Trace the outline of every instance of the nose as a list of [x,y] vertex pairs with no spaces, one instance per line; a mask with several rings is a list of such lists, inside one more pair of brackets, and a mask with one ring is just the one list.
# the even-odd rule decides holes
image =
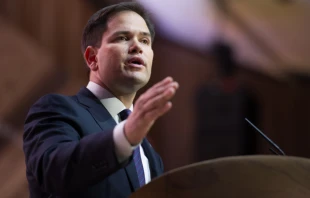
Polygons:
[[143,52],[140,42],[136,40],[132,40],[132,42],[129,48],[129,54],[141,54]]

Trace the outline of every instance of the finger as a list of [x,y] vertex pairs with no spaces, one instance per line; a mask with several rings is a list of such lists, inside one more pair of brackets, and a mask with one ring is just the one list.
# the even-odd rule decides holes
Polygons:
[[155,108],[160,108],[158,107],[162,106],[174,96],[176,92],[176,88],[172,87],[169,87],[171,88],[165,90],[165,92],[154,97],[149,99],[144,105],[143,103],[142,110],[145,112],[149,111]]
[[154,88],[150,89],[146,92],[144,97],[149,98],[151,98],[162,93],[168,89],[172,87],[172,88],[177,89],[179,86],[177,82],[171,82],[167,84],[164,84],[164,85]]
[[170,102],[166,102],[161,108],[154,108],[153,110],[149,111],[145,114],[144,119],[150,122],[155,121],[160,117],[169,111],[172,107],[172,103],[169,101]]
[[152,88],[156,88],[160,86],[163,86],[169,83],[173,82],[173,78],[169,76],[170,77],[167,77],[162,80],[151,87]]
[[142,105],[144,104],[153,98],[164,93],[167,90],[172,87],[172,88],[177,89],[179,85],[178,84],[177,82],[172,82],[156,88],[149,89],[148,91],[141,95],[139,99],[137,100],[136,105]]
[[160,108],[153,109],[153,110],[148,112],[145,116],[138,118],[138,119],[131,116],[135,113],[135,111],[129,116],[126,123],[125,124],[124,129],[125,135],[130,143],[134,145],[138,144],[148,132],[149,130],[157,119],[158,118],[170,110],[172,106],[172,102],[168,102]]
[[172,97],[175,93],[176,89],[172,87],[168,87],[170,88],[164,89],[162,93],[154,94],[154,93],[151,95],[147,97],[145,97],[145,101],[144,99],[141,103],[137,104],[137,108],[141,108],[143,112],[142,113],[159,105],[166,102],[172,98]]
[[171,77],[168,77],[166,78],[162,81],[156,84],[152,87],[148,89],[145,93],[147,95],[154,93],[155,90],[155,93],[159,93],[163,91],[164,91],[165,87],[171,86],[170,85],[172,82],[173,84],[173,81]]

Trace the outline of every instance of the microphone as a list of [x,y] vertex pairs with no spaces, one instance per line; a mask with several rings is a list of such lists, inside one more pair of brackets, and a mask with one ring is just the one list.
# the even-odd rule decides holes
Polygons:
[[[279,151],[277,153],[273,148],[269,148],[269,150],[273,152],[273,153],[277,155],[281,155],[285,156],[285,154],[282,149],[279,149],[281,148],[277,145],[269,138],[259,129],[251,122],[246,118],[244,119],[255,129],[256,129],[265,140],[275,148]],[[279,152],[281,153],[278,153]]]

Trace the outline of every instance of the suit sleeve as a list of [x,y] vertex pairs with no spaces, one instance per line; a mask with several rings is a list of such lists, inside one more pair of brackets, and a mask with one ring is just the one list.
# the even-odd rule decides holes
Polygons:
[[42,189],[48,192],[56,194],[65,194],[72,191],[76,191],[80,189],[94,184],[104,179],[111,174],[124,166],[126,162],[120,164],[116,157],[112,131],[108,131],[91,134],[82,138],[80,137],[81,126],[78,120],[78,115],[76,111],[76,103],[68,97],[57,95],[47,95],[40,99],[30,110],[26,118],[24,129],[24,150],[26,161],[27,172],[31,172],[33,176]]
[[162,160],[160,156],[157,154],[160,166],[161,175],[162,174],[164,173],[164,165]]

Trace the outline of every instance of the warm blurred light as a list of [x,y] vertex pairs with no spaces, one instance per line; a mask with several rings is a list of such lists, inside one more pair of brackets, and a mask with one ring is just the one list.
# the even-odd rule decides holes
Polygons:
[[214,11],[212,1],[200,0],[183,1],[177,0],[137,0],[149,10],[153,14],[154,18],[157,23],[157,29],[159,29],[163,35],[172,40],[185,45],[195,48],[199,50],[205,50],[206,46],[209,46],[214,39],[218,33],[218,29],[217,24],[215,21]]
[[[310,1],[302,0],[280,1],[282,0],[255,0],[251,1],[247,0],[227,0],[223,1],[211,0],[188,0],[184,1],[176,0],[137,0],[147,8],[153,14],[157,27],[168,39],[190,47],[200,51],[204,51],[218,39],[224,40],[230,44],[236,52],[236,59],[246,65],[252,66],[254,70],[259,70],[277,77],[283,77],[290,73],[306,73],[310,74],[310,28],[309,24],[310,16]],[[219,6],[221,3],[225,3],[227,9],[224,13]]]

